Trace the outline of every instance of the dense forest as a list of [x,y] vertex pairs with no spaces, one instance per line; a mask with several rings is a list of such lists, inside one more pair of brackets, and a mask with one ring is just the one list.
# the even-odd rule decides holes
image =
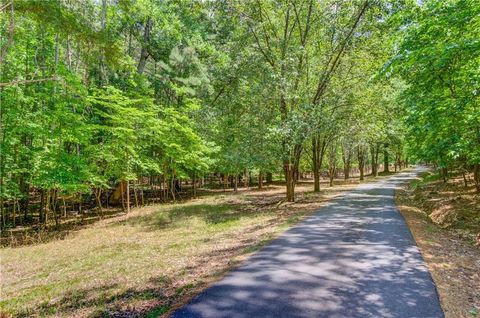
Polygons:
[[0,191],[1,227],[33,224],[57,224],[70,213],[88,211],[103,215],[104,210],[113,206],[128,212],[132,206],[178,199],[179,190],[187,188],[194,193],[197,187],[261,186],[281,177],[285,183],[286,201],[295,201],[295,183],[307,174],[314,179],[314,191],[320,191],[320,179],[327,178],[332,183],[335,177],[349,178],[352,174],[376,176],[380,171],[399,170],[409,164],[422,162],[432,164],[446,181],[453,170],[463,173],[465,185],[474,184],[480,193],[480,3],[475,0],[428,0],[422,1],[342,0],[223,1],[174,0],[0,0],[0,7]]

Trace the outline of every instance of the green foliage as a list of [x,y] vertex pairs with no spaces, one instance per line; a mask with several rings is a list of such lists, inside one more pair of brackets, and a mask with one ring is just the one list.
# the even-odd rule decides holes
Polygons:
[[480,33],[480,6],[477,1],[462,0],[442,1],[431,0],[415,7],[402,15],[403,23],[399,33],[401,41],[398,51],[390,66],[404,78],[408,85],[403,97],[408,113],[407,121],[410,151],[417,158],[435,162],[441,167],[447,167],[457,162],[463,162],[467,164],[480,164],[480,101],[479,97]]
[[[393,157],[396,165],[406,161],[406,153],[415,158],[435,162],[441,167],[459,163],[467,168],[480,162],[479,60],[480,38],[479,4],[470,0],[425,1],[420,4],[400,1],[261,1],[253,3],[186,0],[120,0],[52,1],[26,0],[4,6],[0,15],[1,39],[1,133],[0,174],[3,224],[6,218],[3,207],[19,201],[26,210],[31,196],[62,197],[94,193],[101,206],[101,191],[116,188],[119,181],[161,180],[170,191],[176,180],[201,177],[210,173],[251,176],[283,171],[289,181],[300,170],[336,168],[343,162],[344,172],[353,167],[378,165],[379,152],[386,164]],[[294,183],[290,183],[289,200],[293,200]]]

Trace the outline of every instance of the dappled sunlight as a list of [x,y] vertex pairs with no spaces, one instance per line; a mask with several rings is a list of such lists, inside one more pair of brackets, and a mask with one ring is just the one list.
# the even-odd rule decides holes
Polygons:
[[404,221],[398,213],[393,202],[393,192],[397,185],[412,177],[410,173],[402,177],[395,177],[380,184],[366,184],[332,201],[314,215],[283,234],[260,252],[254,255],[243,265],[197,297],[186,307],[174,313],[172,317],[229,317],[280,316],[284,313],[300,317],[312,316],[323,317],[396,317],[400,311],[404,316],[431,317],[442,317],[437,294],[429,273]]
[[[461,175],[453,177],[445,183],[438,178],[438,174],[428,172],[416,181],[407,189],[398,192],[397,201],[400,210],[407,221],[437,286],[445,316],[451,318],[472,316],[471,312],[475,312],[476,308],[480,308],[480,292],[478,288],[478,282],[480,278],[480,250],[472,244],[466,244],[465,238],[473,242],[471,233],[479,228],[475,221],[475,206],[480,202],[472,195],[474,191],[473,187],[466,187],[459,182],[463,181]],[[454,189],[455,195],[446,196],[442,189]],[[441,226],[431,222],[435,219]],[[459,220],[463,217],[463,222]]]
[[[25,304],[18,312],[20,317],[28,317],[35,313],[47,316],[50,308],[56,308],[57,312],[69,316],[96,316],[107,315],[118,316],[141,315],[153,309],[157,314],[168,310],[173,300],[177,301],[204,286],[253,252],[263,247],[281,231],[313,212],[331,198],[345,192],[347,187],[334,187],[320,193],[314,193],[307,186],[299,188],[297,202],[283,205],[284,188],[275,185],[271,189],[257,190],[243,190],[239,193],[212,194],[176,204],[152,205],[133,209],[130,213],[100,220],[89,226],[70,233],[62,240],[54,240],[41,244],[2,249],[3,278],[2,287],[10,306],[15,296]],[[292,254],[291,258],[298,258],[300,254]],[[26,264],[22,261],[26,258],[30,261]],[[306,253],[302,257],[310,258]]]

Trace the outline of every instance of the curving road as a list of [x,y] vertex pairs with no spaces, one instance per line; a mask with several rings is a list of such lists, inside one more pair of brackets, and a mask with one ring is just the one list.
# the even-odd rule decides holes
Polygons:
[[190,303],[173,313],[172,317],[227,317],[231,318],[258,317],[439,317],[443,316],[435,286],[405,222],[394,205],[394,188],[416,176],[414,172],[397,175],[381,181],[362,185],[330,202],[315,214],[287,231],[269,245],[254,255],[240,267],[193,299]]

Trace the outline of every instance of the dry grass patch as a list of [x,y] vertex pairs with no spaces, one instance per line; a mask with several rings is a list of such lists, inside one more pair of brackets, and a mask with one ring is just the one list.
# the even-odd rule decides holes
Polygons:
[[107,316],[120,317],[155,316],[164,314],[173,307],[177,306],[226,272],[251,253],[264,245],[289,226],[315,210],[331,198],[351,188],[353,184],[327,188],[320,194],[311,193],[312,184],[303,184],[298,187],[297,203],[287,204],[283,202],[284,186],[272,186],[264,190],[243,190],[236,194],[229,193],[212,195],[177,204],[149,206],[133,210],[130,214],[107,219],[43,244],[0,249],[2,279],[1,284],[2,292],[0,304],[1,311],[20,317],[50,316],[55,317],[86,317]]

